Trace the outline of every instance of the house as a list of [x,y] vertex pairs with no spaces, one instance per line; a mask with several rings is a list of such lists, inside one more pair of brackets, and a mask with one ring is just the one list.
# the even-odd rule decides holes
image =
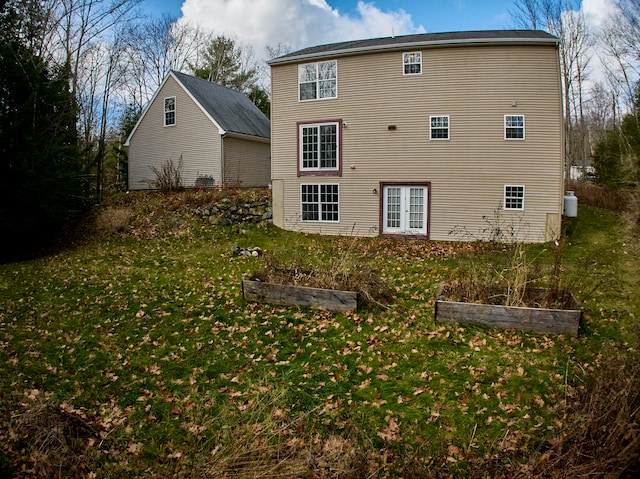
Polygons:
[[170,71],[146,108],[125,143],[129,153],[129,190],[154,188],[155,170],[159,171],[171,160],[174,166],[182,165],[181,173],[182,187],[234,186],[251,187],[266,187],[270,181],[270,121],[243,93],[176,71]]
[[272,86],[272,175],[274,224],[284,229],[333,235],[394,236],[440,240],[488,239],[498,229],[513,231],[518,240],[541,243],[559,235],[563,203],[563,124],[558,39],[544,32],[507,30],[406,35],[315,46],[270,59]]

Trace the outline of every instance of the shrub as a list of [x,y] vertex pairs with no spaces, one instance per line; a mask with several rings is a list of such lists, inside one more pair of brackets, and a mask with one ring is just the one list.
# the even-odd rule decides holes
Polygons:
[[60,471],[71,470],[77,477],[86,476],[88,465],[92,462],[87,453],[90,445],[98,436],[98,430],[88,421],[73,411],[68,411],[58,405],[41,404],[33,407],[18,417],[12,428],[12,437],[18,446],[26,452],[31,466],[31,471],[37,477],[61,477]]
[[624,190],[616,190],[608,189],[604,186],[598,185],[588,181],[568,181],[566,184],[566,190],[574,192],[580,203],[588,206],[605,209],[612,211],[620,212],[626,209],[628,205],[628,193]]
[[182,171],[184,163],[181,155],[176,166],[171,159],[166,162],[159,168],[155,166],[149,166],[155,175],[155,179],[150,181],[149,184],[153,187],[165,192],[170,191],[178,191],[183,189],[182,178]]

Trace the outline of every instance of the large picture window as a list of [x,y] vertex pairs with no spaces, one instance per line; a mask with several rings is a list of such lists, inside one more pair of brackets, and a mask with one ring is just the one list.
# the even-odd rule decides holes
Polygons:
[[312,63],[299,65],[298,69],[299,81],[299,100],[302,101],[337,98],[337,60]]
[[164,99],[164,126],[172,126],[176,124],[176,97],[170,97]]
[[340,121],[330,121],[332,122],[310,123],[303,123],[299,124],[299,174],[304,175],[314,174],[337,175],[340,171]]
[[524,185],[504,185],[504,210],[524,210],[524,199],[525,189]]
[[525,140],[525,119],[524,115],[505,115],[504,120],[504,128],[505,130],[504,135],[505,139],[509,140],[513,139],[518,140]]
[[317,222],[339,222],[339,185],[335,184],[301,184],[301,215],[302,221]]

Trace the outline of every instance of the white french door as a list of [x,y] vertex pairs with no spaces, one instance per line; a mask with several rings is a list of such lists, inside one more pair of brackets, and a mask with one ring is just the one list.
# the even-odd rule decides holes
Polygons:
[[390,234],[427,235],[428,193],[427,186],[423,185],[385,185],[383,189],[383,233]]

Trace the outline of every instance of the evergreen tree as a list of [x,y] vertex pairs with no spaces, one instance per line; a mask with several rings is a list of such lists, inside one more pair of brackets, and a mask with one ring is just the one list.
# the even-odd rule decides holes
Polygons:
[[635,112],[625,116],[619,128],[608,132],[605,137],[596,147],[592,159],[596,174],[596,182],[610,188],[633,186],[640,184],[640,118]]
[[270,115],[270,102],[268,93],[257,84],[259,75],[257,67],[247,65],[242,47],[238,45],[234,39],[224,36],[216,36],[205,46],[201,53],[203,61],[200,65],[192,67],[195,76],[245,93],[268,118]]
[[250,91],[255,84],[258,76],[257,68],[246,66],[243,61],[243,52],[233,39],[223,36],[216,36],[205,46],[201,54],[203,59],[202,64],[194,67],[194,75],[207,80],[239,91],[246,92]]
[[267,118],[270,118],[270,101],[268,93],[262,88],[258,86],[254,86],[247,94],[248,98],[264,113]]
[[69,66],[47,65],[34,48],[34,36],[38,34],[39,18],[38,1],[9,0],[4,5],[0,14],[0,150],[0,223],[4,233],[4,241],[13,247],[2,252],[4,256],[21,255],[29,246],[38,246],[44,241],[51,238],[82,210],[84,194],[79,161],[77,125],[77,106],[69,88]]

